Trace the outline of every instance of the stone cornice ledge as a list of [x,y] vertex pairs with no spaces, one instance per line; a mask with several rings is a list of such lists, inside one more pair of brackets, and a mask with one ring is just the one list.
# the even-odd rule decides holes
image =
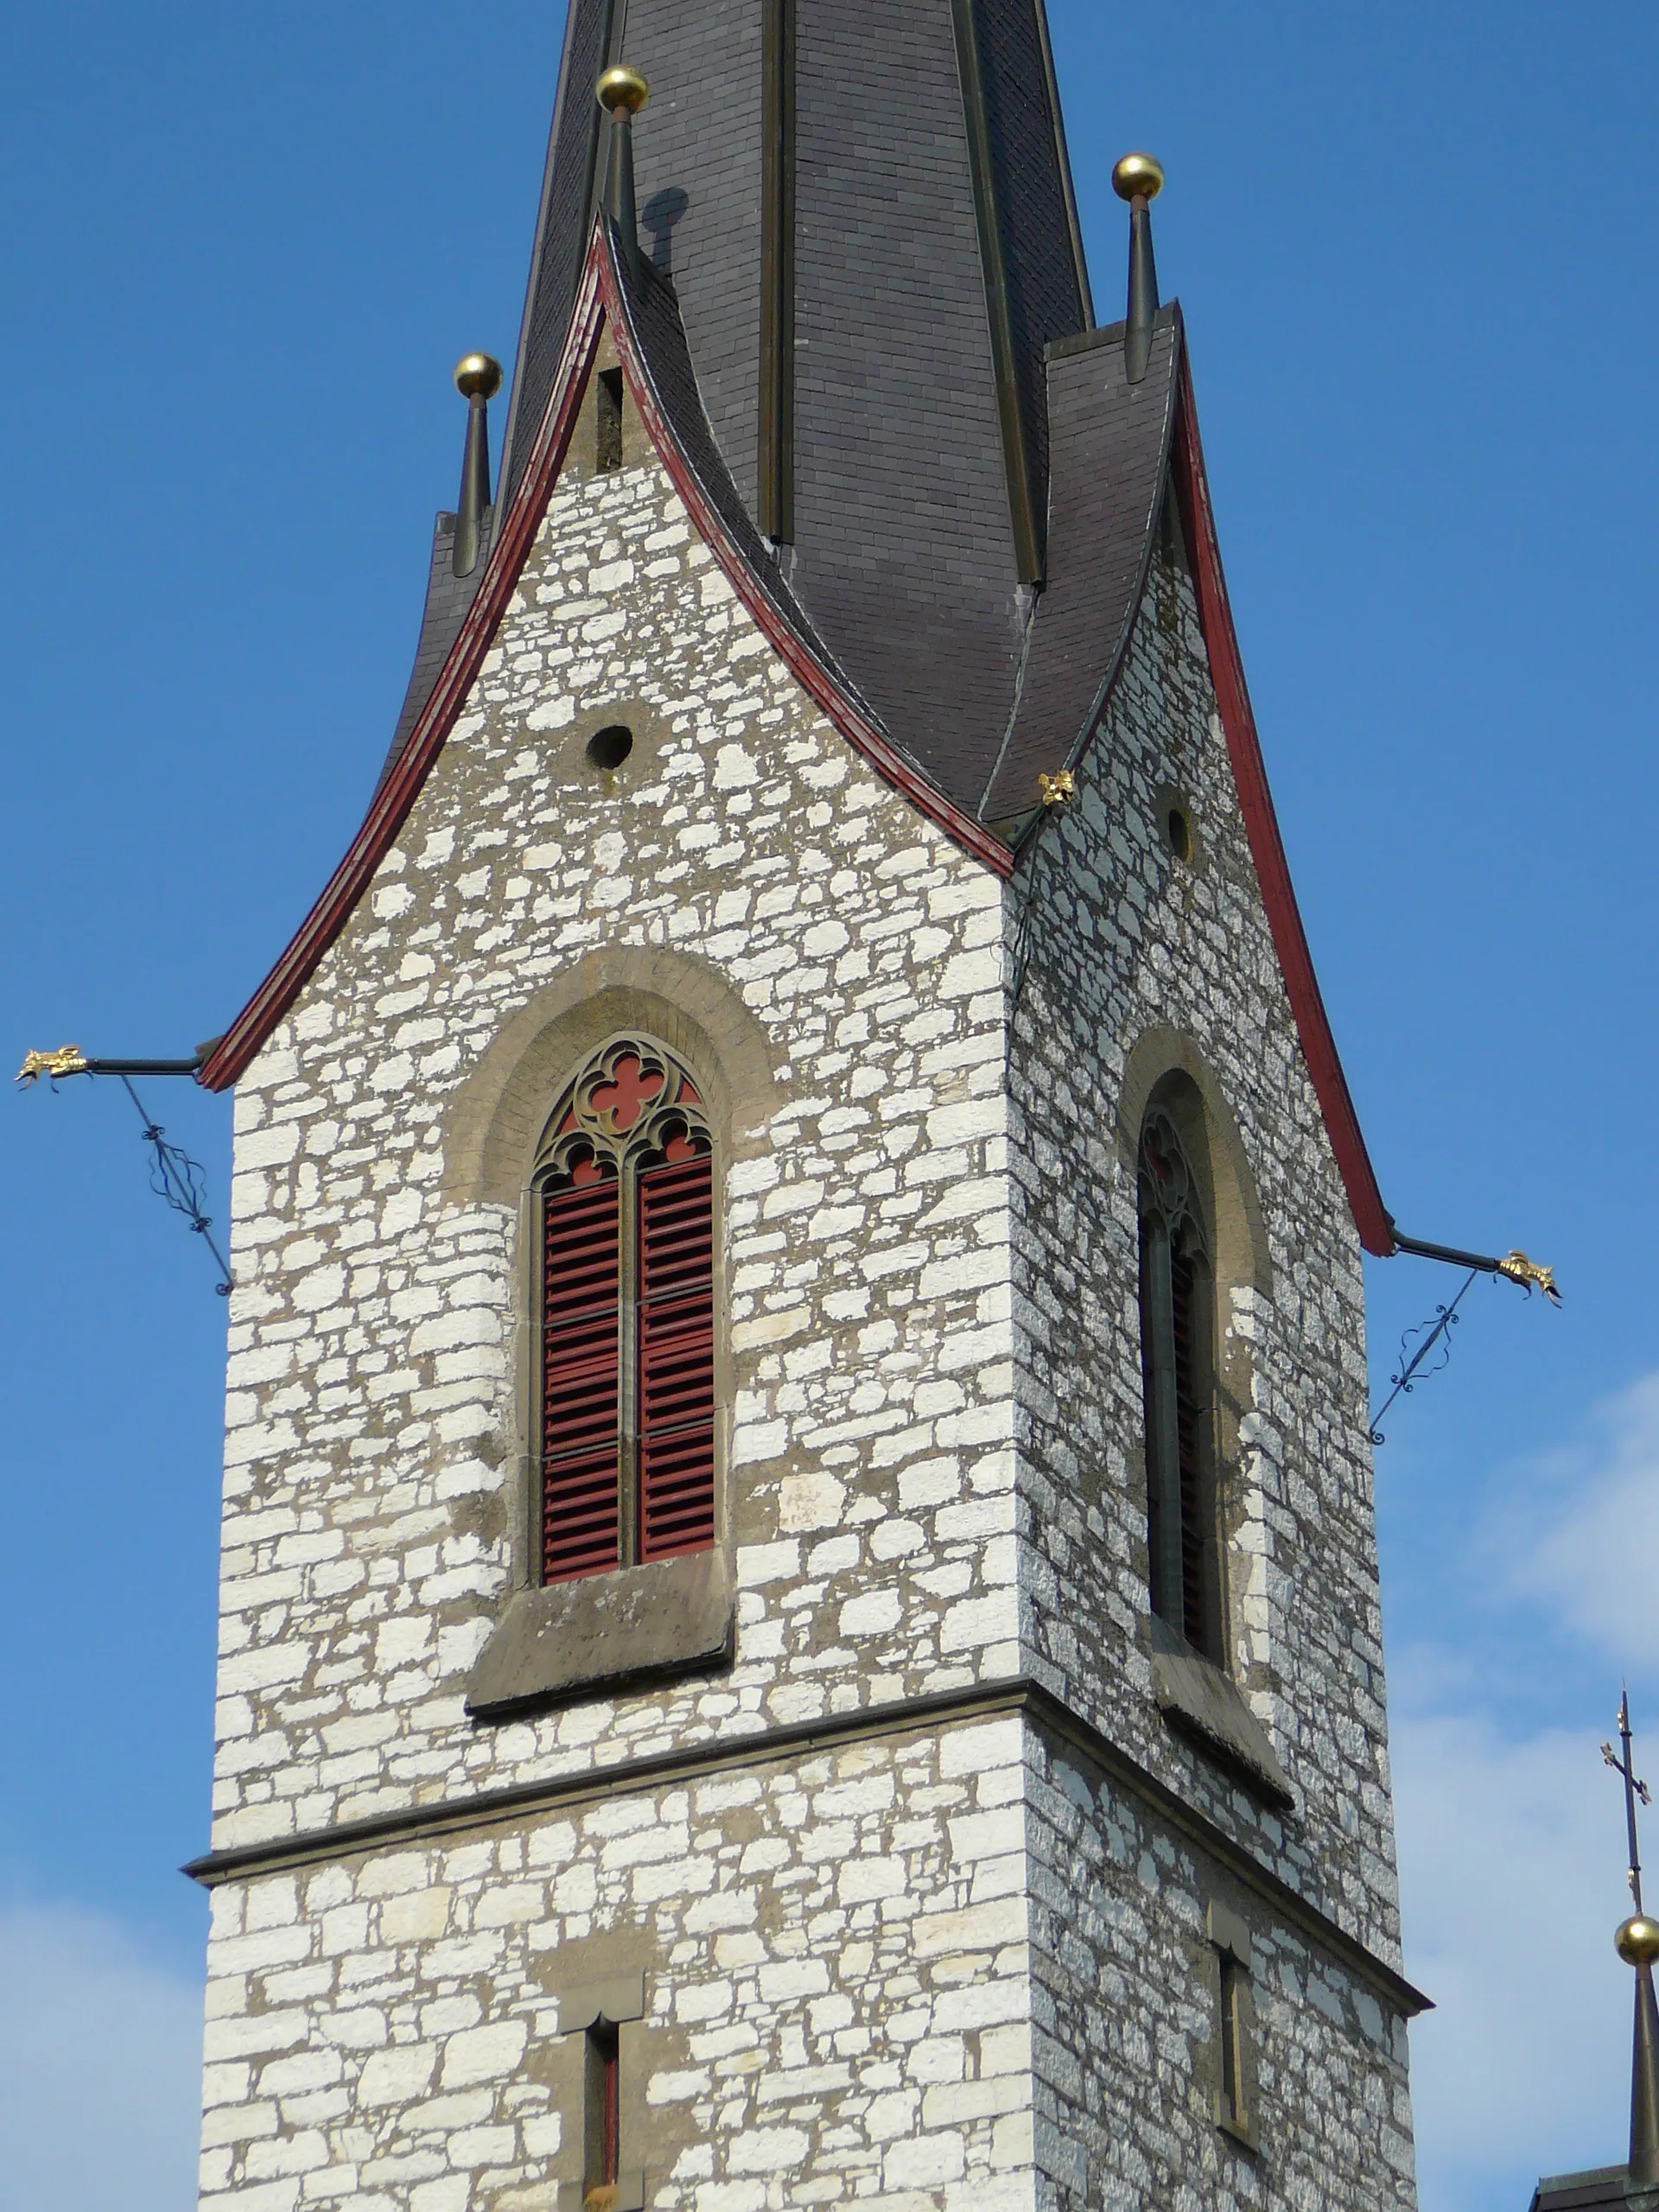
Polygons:
[[293,1869],[416,1839],[491,1825],[519,1812],[597,1802],[625,1791],[773,1761],[847,1742],[909,1733],[931,1725],[1018,1714],[1082,1754],[1109,1780],[1136,1794],[1171,1825],[1408,2018],[1431,2008],[1431,2000],[1214,1823],[1039,1683],[1028,1678],[1014,1678],[706,1743],[457,1798],[444,1798],[317,1829],[210,1852],[188,1863],[181,1871],[205,1886]]

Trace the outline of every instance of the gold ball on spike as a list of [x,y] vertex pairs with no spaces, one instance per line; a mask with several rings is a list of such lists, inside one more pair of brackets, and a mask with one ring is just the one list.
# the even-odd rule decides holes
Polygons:
[[454,380],[458,391],[470,401],[475,396],[487,400],[494,397],[500,388],[503,379],[501,364],[486,353],[469,353],[458,362],[454,372]]
[[1624,1922],[1615,1933],[1615,1945],[1620,1957],[1630,1966],[1651,1965],[1659,1961],[1659,1922],[1639,1913]]
[[649,86],[645,75],[636,69],[625,65],[607,69],[598,80],[596,96],[601,105],[613,117],[625,109],[631,116],[642,109],[649,99]]
[[1112,184],[1118,196],[1127,202],[1138,196],[1150,200],[1157,196],[1165,183],[1165,174],[1161,165],[1154,157],[1146,152],[1129,152],[1118,160],[1112,171]]

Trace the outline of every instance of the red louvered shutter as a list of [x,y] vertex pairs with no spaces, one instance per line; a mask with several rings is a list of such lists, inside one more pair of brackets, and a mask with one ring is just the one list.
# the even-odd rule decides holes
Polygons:
[[709,1548],[714,1542],[715,1470],[712,1160],[707,1147],[683,1135],[671,1141],[662,1163],[646,1169],[639,1177],[639,1399],[640,1557],[645,1561]]
[[620,1185],[611,1164],[586,1161],[569,1185],[549,1191],[543,1199],[543,1573],[547,1583],[614,1567],[620,1564]]

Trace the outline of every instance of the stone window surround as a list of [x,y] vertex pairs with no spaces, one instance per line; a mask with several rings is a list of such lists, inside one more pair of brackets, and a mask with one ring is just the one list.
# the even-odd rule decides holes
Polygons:
[[[1119,1098],[1115,1139],[1129,1189],[1135,1188],[1141,1131],[1149,1106],[1162,1105],[1184,1141],[1213,1243],[1213,1273],[1217,1326],[1213,1365],[1218,1403],[1217,1453],[1222,1517],[1223,1602],[1228,1652],[1236,1656],[1241,1638],[1236,1599],[1224,1569],[1249,1506],[1239,1480],[1241,1418],[1254,1402],[1253,1359],[1249,1340],[1224,1324],[1235,1289],[1272,1296],[1273,1269],[1254,1175],[1238,1126],[1212,1067],[1191,1037],[1161,1025],[1145,1031],[1128,1054]],[[1232,1674],[1195,1650],[1176,1630],[1153,1614],[1148,1603],[1146,1622],[1154,1697],[1167,1722],[1238,1776],[1255,1794],[1284,1810],[1294,1805],[1294,1793],[1266,1729],[1253,1713]]]
[[[622,1686],[728,1664],[734,1650],[735,1603],[724,1470],[729,1465],[733,1366],[724,1330],[716,1332],[716,1542],[714,1551],[548,1586],[539,1584],[533,1451],[535,1323],[528,1294],[535,1238],[534,1163],[549,1116],[575,1072],[596,1048],[615,1037],[640,1033],[664,1045],[690,1070],[703,1096],[721,1166],[765,1149],[765,1128],[779,1101],[773,1054],[764,1031],[722,980],[703,963],[678,951],[611,946],[589,954],[507,1022],[451,1102],[444,1127],[445,1196],[452,1204],[510,1206],[514,1215],[513,1433],[502,1456],[512,1469],[514,1584],[467,1683],[467,1712],[485,1722]],[[727,1307],[716,1192],[715,1313]]]
[[[641,2212],[645,2201],[645,2172],[636,2158],[645,2118],[643,2103],[645,2017],[644,1974],[637,1971],[612,1973],[600,1979],[554,1985],[558,2046],[552,2054],[556,2092],[564,2123],[556,2174],[558,2212]],[[601,2024],[618,2031],[620,2107],[619,2177],[613,2190],[587,2190],[587,2037]]]
[[[1211,2047],[1213,2068],[1213,2108],[1217,2128],[1249,2151],[1260,2152],[1260,2139],[1256,2114],[1255,2045],[1252,1977],[1252,1943],[1248,1925],[1225,1904],[1212,1897],[1206,1904],[1205,1925],[1216,1978],[1217,2032]],[[1226,1993],[1226,1966],[1235,1968],[1236,2064],[1243,2095],[1243,2114],[1236,2110],[1224,2081],[1219,2015]]]

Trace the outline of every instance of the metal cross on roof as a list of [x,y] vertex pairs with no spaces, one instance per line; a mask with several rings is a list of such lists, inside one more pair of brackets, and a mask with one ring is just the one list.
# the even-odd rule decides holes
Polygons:
[[1647,1783],[1635,1777],[1627,1690],[1623,1691],[1617,1720],[1622,1756],[1616,1756],[1611,1743],[1604,1742],[1600,1747],[1605,1762],[1620,1774],[1624,1783],[1629,1854],[1628,1878],[1635,1910],[1639,1915],[1643,1911],[1637,1835],[1637,1799],[1646,1807],[1652,1803]]

